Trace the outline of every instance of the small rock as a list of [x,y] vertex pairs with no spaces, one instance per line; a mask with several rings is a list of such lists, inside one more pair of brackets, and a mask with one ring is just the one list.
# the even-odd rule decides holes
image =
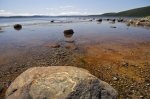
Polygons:
[[22,29],[22,25],[20,24],[15,24],[14,27],[15,30],[21,30]]
[[141,95],[140,98],[144,98],[145,97]]
[[123,22],[123,19],[118,19],[118,22]]
[[150,86],[149,82],[147,85],[146,83],[146,86]]
[[59,48],[61,46],[59,44],[55,43],[53,44],[48,45],[48,47],[53,48]]
[[66,44],[65,48],[69,49],[76,50],[77,48],[75,44],[67,43],[69,44]]
[[111,19],[106,19],[108,21]]
[[51,20],[51,23],[54,23],[54,20]]
[[64,35],[69,35],[74,33],[73,29],[68,29],[70,30],[64,30]]
[[111,28],[118,28],[115,26],[111,26]]
[[129,63],[125,62],[124,63],[123,61],[122,66],[127,67],[129,66]]
[[136,25],[140,25],[140,22],[138,21],[137,20]]
[[115,19],[111,20],[114,22],[117,20]]
[[99,19],[96,21],[101,22],[102,22],[102,19]]
[[113,80],[116,81],[119,79],[117,77],[113,77]]
[[129,23],[132,24],[134,23],[133,20],[129,20]]

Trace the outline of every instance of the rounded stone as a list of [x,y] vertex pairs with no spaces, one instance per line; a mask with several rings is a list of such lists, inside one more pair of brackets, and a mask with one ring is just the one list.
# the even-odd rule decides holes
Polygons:
[[115,89],[114,89],[107,83],[90,74],[88,71],[81,68],[74,67],[68,66],[52,66],[48,67],[37,67],[31,68],[24,72],[19,76],[15,79],[15,80],[9,87],[6,92],[5,97],[7,99],[116,99],[117,97],[117,93]]

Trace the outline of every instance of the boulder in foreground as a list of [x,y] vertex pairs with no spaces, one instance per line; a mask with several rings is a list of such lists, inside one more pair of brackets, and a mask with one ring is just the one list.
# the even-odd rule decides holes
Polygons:
[[15,80],[10,86],[7,90],[6,95],[6,99],[116,99],[117,95],[117,93],[115,89],[114,89],[107,83],[98,79],[98,78],[92,75],[86,70],[79,68],[67,66],[53,66],[49,67],[39,67],[31,68],[26,71],[16,78]]

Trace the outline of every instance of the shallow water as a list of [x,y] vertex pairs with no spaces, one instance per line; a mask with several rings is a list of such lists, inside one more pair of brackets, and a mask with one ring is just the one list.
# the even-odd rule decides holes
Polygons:
[[[112,24],[106,21],[104,21],[101,23],[95,22],[97,21],[89,22],[88,19],[84,20],[84,21],[80,19],[80,20],[68,23],[65,20],[61,19],[63,22],[52,23],[45,21],[47,22],[43,23],[39,21],[33,20],[33,21],[28,20],[28,21],[18,22],[19,23],[23,23],[23,28],[20,30],[19,31],[14,29],[12,25],[10,26],[4,27],[2,28],[3,32],[0,33],[0,49],[2,49],[6,47],[6,45],[8,49],[10,45],[11,47],[26,46],[36,46],[41,45],[47,42],[56,42],[63,41],[65,38],[63,32],[64,30],[69,29],[73,29],[75,33],[74,33],[73,37],[78,45],[79,44],[89,43],[98,42],[105,42],[110,41],[115,42],[119,42],[126,43],[135,41],[138,42],[149,42],[150,40],[150,30],[149,28],[139,27],[135,27],[131,26],[129,27],[124,23],[118,23]],[[116,26],[118,28],[111,28],[112,26]],[[29,24],[27,24],[25,23],[29,21],[31,23]],[[32,24],[31,25],[32,22],[34,23],[35,21],[38,23]]]

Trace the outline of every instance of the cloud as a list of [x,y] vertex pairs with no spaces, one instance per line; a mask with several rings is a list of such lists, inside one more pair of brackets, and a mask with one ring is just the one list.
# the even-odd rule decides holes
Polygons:
[[39,15],[48,15],[52,16],[65,15],[89,15],[94,14],[98,14],[100,13],[96,12],[86,9],[83,9],[69,5],[65,6],[61,6],[56,8],[53,7],[49,8],[45,8],[40,11],[33,13],[29,12],[31,13],[26,13],[22,10],[20,10],[17,12],[18,11],[14,12],[3,10],[1,8],[0,12],[0,16],[24,16]]
[[87,9],[83,9],[69,5],[65,6],[61,6],[56,8],[46,8],[47,11],[49,15],[85,15],[96,14],[100,14],[98,12],[94,12]]

